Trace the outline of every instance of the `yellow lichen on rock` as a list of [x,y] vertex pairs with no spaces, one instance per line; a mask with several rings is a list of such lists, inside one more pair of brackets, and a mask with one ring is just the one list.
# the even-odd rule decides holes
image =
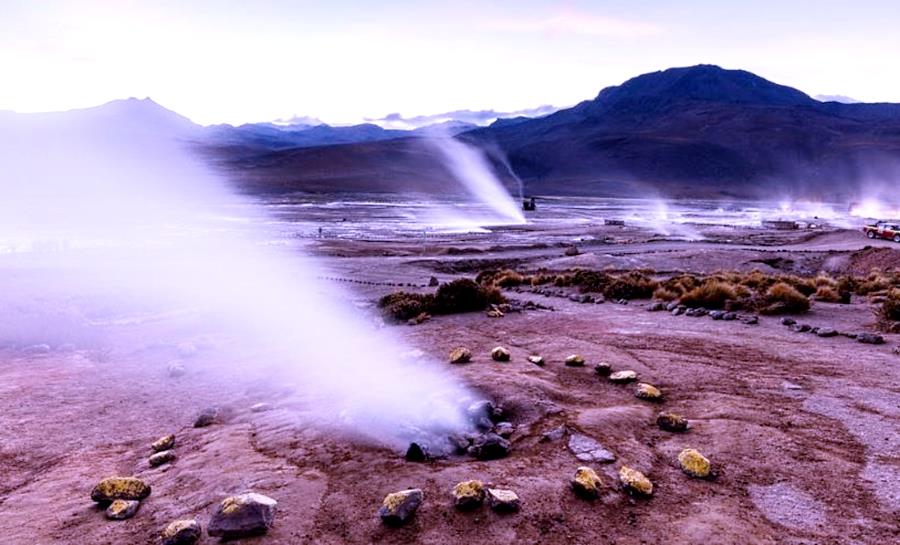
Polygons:
[[94,487],[91,493],[92,500],[99,503],[104,503],[111,502],[117,499],[132,500],[142,500],[151,494],[151,487],[139,479],[132,477],[110,477],[102,480]]
[[175,441],[175,434],[171,434],[162,437],[156,441],[151,444],[151,449],[156,452],[159,452],[171,449],[174,447]]
[[600,478],[592,468],[585,466],[580,466],[576,471],[572,481],[572,485],[573,489],[579,496],[590,499],[596,498],[599,494],[599,492],[602,482]]
[[484,484],[478,480],[463,481],[455,485],[452,492],[455,501],[455,505],[460,508],[467,508],[474,507],[481,504],[484,500],[485,496],[485,491]]
[[637,398],[649,401],[662,401],[662,393],[659,389],[652,385],[647,383],[639,383],[636,388],[635,395]]
[[579,367],[584,366],[585,362],[585,358],[579,354],[573,354],[568,356],[565,360],[565,365],[572,367]]
[[449,355],[449,359],[450,363],[458,364],[459,363],[466,363],[470,361],[472,356],[471,352],[468,348],[462,347],[458,347],[451,351]]
[[705,478],[710,475],[711,465],[708,459],[695,449],[689,448],[685,448],[678,456],[679,463],[683,472],[690,476],[700,478]]
[[643,473],[627,466],[622,466],[619,470],[619,475],[620,481],[624,488],[629,491],[637,494],[647,496],[652,495],[653,489],[653,484]]

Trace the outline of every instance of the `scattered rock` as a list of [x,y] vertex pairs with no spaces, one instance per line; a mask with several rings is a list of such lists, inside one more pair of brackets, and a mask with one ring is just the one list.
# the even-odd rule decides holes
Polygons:
[[411,442],[405,454],[405,460],[412,462],[423,462],[427,460],[428,456],[427,449],[421,445],[415,442]]
[[663,430],[673,432],[683,432],[687,430],[688,426],[688,420],[679,414],[667,412],[660,412],[657,416],[656,422],[658,427]]
[[737,314],[734,312],[727,312],[722,316],[722,320],[727,321],[733,321],[737,319]]
[[807,324],[797,324],[791,326],[792,331],[801,333],[810,331],[811,330],[811,326]]
[[710,318],[714,320],[722,320],[725,314],[725,311],[717,310],[713,311],[712,310],[709,314]]
[[251,412],[257,413],[266,412],[273,410],[274,408],[272,404],[263,402],[254,404],[250,408]]
[[570,437],[568,443],[568,448],[576,457],[579,461],[586,462],[609,463],[614,462],[616,458],[615,454],[606,449],[604,446],[594,439],[583,434],[573,433]]
[[781,320],[781,324],[787,326],[792,326],[796,324],[797,323],[795,319],[788,317],[783,317]]
[[468,450],[472,442],[470,438],[465,435],[461,434],[456,434],[448,436],[448,440],[450,444],[454,449],[454,453],[459,454],[465,454]]
[[571,367],[583,367],[585,363],[584,357],[578,354],[574,354],[569,356],[565,359],[565,365]]
[[835,329],[826,327],[820,327],[816,333],[817,336],[822,337],[834,337],[838,335],[838,333]]
[[449,359],[450,363],[454,364],[458,364],[467,363],[471,361],[472,353],[468,348],[463,347],[459,347],[452,350],[449,355]]
[[491,352],[491,358],[495,361],[502,362],[506,362],[510,360],[510,352],[505,348],[501,346],[496,346]]
[[195,420],[193,426],[197,428],[205,427],[218,422],[220,411],[219,407],[208,407],[202,411]]
[[501,318],[505,315],[502,311],[497,308],[491,308],[486,312],[486,316],[490,318]]
[[429,280],[428,285],[430,287],[435,287],[439,286],[440,282],[439,281],[436,277],[432,276],[431,276]]
[[639,383],[635,390],[635,396],[640,399],[656,402],[662,401],[662,393],[659,389],[652,385],[647,383]]
[[514,433],[515,429],[514,425],[509,422],[499,422],[495,427],[495,432],[502,437],[508,438]]
[[470,448],[471,454],[480,460],[491,460],[503,458],[509,453],[510,447],[509,441],[494,433],[486,433],[475,440]]
[[759,320],[758,316],[754,315],[748,315],[750,316],[745,316],[741,318],[741,322],[747,325],[757,325],[759,324]]
[[111,520],[124,520],[133,517],[137,512],[140,506],[140,501],[136,500],[132,500],[116,499],[110,503],[106,511],[106,517]]
[[652,302],[646,307],[648,311],[653,312],[666,311],[666,303],[659,301]]
[[538,366],[543,366],[545,365],[545,361],[543,357],[539,355],[531,355],[526,358],[529,362]]
[[671,310],[671,314],[674,316],[678,316],[684,314],[686,309],[685,309],[681,307],[677,307]]
[[164,436],[159,439],[151,444],[151,449],[155,452],[159,452],[173,448],[175,444],[175,434],[170,434],[165,436]]
[[679,307],[679,303],[676,301],[675,301],[668,303],[666,306],[666,310],[670,312],[674,310]]
[[139,479],[132,477],[110,477],[102,480],[94,487],[91,493],[91,499],[98,503],[106,503],[111,502],[117,499],[134,500],[142,500],[151,494],[151,487]]
[[467,409],[467,413],[471,422],[477,427],[482,430],[491,430],[493,426],[492,418],[493,420],[495,408],[492,403],[486,400],[473,402]]
[[583,466],[577,469],[571,482],[574,492],[579,496],[585,499],[594,499],[598,497],[602,481],[595,471],[589,467]]
[[855,339],[858,337],[858,333],[848,332],[840,332],[840,335],[846,337],[846,338]]
[[181,520],[176,520],[167,525],[161,535],[162,545],[192,545],[200,539],[201,535],[201,526],[195,519],[183,519]]
[[412,517],[421,504],[424,496],[422,489],[411,489],[389,494],[384,498],[382,505],[379,509],[377,514],[385,524],[392,526],[397,526],[402,524]]
[[644,496],[652,495],[653,489],[653,484],[643,473],[627,466],[622,466],[619,470],[619,478],[622,485],[625,490],[635,495]]
[[155,453],[149,457],[149,465],[152,467],[156,467],[175,460],[176,458],[176,454],[174,450],[170,449]]
[[631,370],[623,370],[610,374],[608,378],[611,382],[619,384],[627,383],[635,381],[637,379],[637,375],[635,371]]
[[485,491],[484,484],[478,480],[470,480],[461,482],[455,485],[452,491],[455,507],[462,510],[469,510],[481,506],[485,498]]
[[607,362],[600,362],[594,366],[594,370],[597,375],[600,376],[606,377],[610,375],[612,371],[612,366]]
[[225,498],[219,505],[210,520],[207,531],[209,536],[230,539],[263,534],[267,532],[274,522],[277,503],[274,499],[261,494],[251,492]]
[[570,257],[579,255],[580,253],[579,249],[574,245],[572,245],[567,247],[564,253],[565,255]]
[[418,325],[427,321],[431,319],[431,315],[426,312],[422,312],[417,315],[407,320],[407,325],[413,326]]
[[486,494],[488,504],[493,511],[500,513],[509,513],[517,511],[520,507],[520,500],[518,496],[514,491],[506,489],[500,489],[488,488]]
[[186,368],[181,364],[177,362],[171,362],[167,367],[167,373],[169,377],[176,378],[182,376],[186,373]]
[[860,343],[879,345],[885,343],[884,339],[881,335],[868,333],[858,333],[856,339]]
[[565,436],[566,430],[566,426],[561,426],[547,431],[543,433],[541,437],[540,442],[553,442],[561,440]]
[[711,465],[708,459],[702,455],[699,451],[691,448],[685,448],[678,456],[679,463],[683,472],[690,476],[698,478],[707,478],[710,474]]

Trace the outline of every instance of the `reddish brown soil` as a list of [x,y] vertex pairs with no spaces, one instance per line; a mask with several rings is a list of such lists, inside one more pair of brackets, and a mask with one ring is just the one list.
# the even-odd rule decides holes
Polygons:
[[[582,305],[564,299],[510,294],[554,306],[555,311],[534,311],[493,319],[479,313],[436,318],[416,327],[394,326],[414,347],[443,361],[450,348],[465,344],[476,354],[471,363],[450,368],[453,374],[502,404],[517,428],[510,457],[486,463],[465,458],[413,464],[387,449],[361,445],[307,425],[289,390],[257,380],[238,380],[247,361],[207,361],[202,354],[186,361],[188,375],[169,379],[163,367],[149,369],[126,351],[74,350],[33,356],[13,349],[0,350],[0,531],[5,543],[158,543],[160,530],[175,517],[196,516],[205,527],[216,503],[227,495],[254,489],[279,501],[276,523],[268,535],[245,542],[281,544],[406,543],[592,543],[836,544],[897,542],[900,508],[900,357],[892,353],[900,338],[888,334],[885,346],[863,345],[845,337],[825,338],[791,332],[775,318],[763,317],[757,326],[646,312],[641,305]],[[562,442],[540,442],[541,433],[562,425],[595,438],[619,457],[613,465],[594,465],[608,487],[598,501],[576,499],[567,484],[579,463]],[[108,522],[88,497],[93,484],[111,474],[138,475],[154,488],[133,520]],[[520,513],[500,516],[486,509],[464,514],[453,510],[448,492],[457,481],[474,478],[514,489],[524,502]],[[422,282],[428,267],[385,258],[334,260],[335,275],[367,282]],[[408,487],[422,487],[426,500],[410,525],[397,529],[384,528],[374,514],[384,494]],[[845,331],[870,330],[873,315],[864,301],[845,306],[816,303],[804,321]],[[609,361],[615,369],[631,369],[663,391],[667,400],[659,405],[635,399],[632,386],[616,386],[594,375],[592,363]],[[653,498],[634,500],[615,488],[614,471],[623,463],[642,470],[656,485]],[[687,445],[698,449],[713,462],[719,477],[710,481],[690,479],[677,468],[676,454]],[[161,468],[148,467],[149,444],[165,433],[178,435],[178,460]],[[685,434],[662,432],[652,422],[661,408],[688,416],[692,428]],[[227,422],[200,429],[189,427],[200,409],[216,403],[233,409]],[[587,250],[589,259],[622,258],[627,247]],[[498,343],[512,350],[510,363],[491,362],[487,352]],[[391,288],[359,285],[358,298],[370,302]],[[563,259],[561,249],[535,250],[534,264]],[[572,352],[586,356],[587,368],[567,368],[561,361]],[[275,404],[273,412],[253,413],[248,407],[263,400]],[[525,361],[529,353],[543,354],[548,364],[542,369]]]

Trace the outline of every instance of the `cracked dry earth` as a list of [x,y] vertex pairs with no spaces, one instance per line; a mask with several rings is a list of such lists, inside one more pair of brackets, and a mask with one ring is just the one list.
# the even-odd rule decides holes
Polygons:
[[[30,355],[10,350],[0,352],[0,519],[4,543],[158,544],[160,530],[175,517],[196,517],[205,527],[216,504],[227,495],[253,490],[278,500],[277,520],[268,535],[245,542],[275,544],[414,543],[616,543],[817,544],[898,542],[900,513],[900,357],[890,351],[899,339],[889,335],[887,345],[869,347],[841,337],[824,339],[790,332],[773,318],[763,317],[759,326],[646,312],[638,305],[582,305],[554,299],[555,311],[533,311],[492,320],[479,313],[436,318],[417,327],[393,326],[422,354],[443,362],[450,349],[463,344],[475,353],[471,364],[448,366],[452,374],[502,404],[516,428],[511,455],[495,462],[456,458],[413,464],[388,449],[361,445],[307,425],[302,406],[285,387],[240,380],[242,362],[224,366],[201,355],[186,361],[187,374],[177,379],[141,364],[127,350],[98,353],[87,350]],[[594,503],[575,498],[567,483],[580,463],[561,440],[541,442],[542,433],[560,427],[594,438],[618,457],[612,464],[591,464],[605,480],[605,490]],[[154,488],[134,519],[108,522],[89,499],[90,488],[101,478],[112,474],[137,475]],[[474,478],[517,491],[523,503],[519,514],[497,515],[486,508],[467,513],[454,511],[449,491],[456,482]],[[374,513],[386,493],[408,487],[423,488],[426,500],[409,525],[395,529],[384,528]],[[629,369],[664,391],[664,404],[636,400],[632,386],[616,386],[593,374],[592,363],[609,361],[614,370]],[[656,485],[651,499],[633,500],[615,488],[615,470],[623,463],[643,471]],[[677,468],[676,455],[689,445],[710,458],[718,474],[715,480],[690,479]],[[148,467],[149,444],[165,433],[176,433],[178,459],[157,469]],[[662,409],[687,415],[692,427],[683,435],[661,431],[654,424],[655,414]],[[217,404],[231,410],[226,421],[199,430],[190,426],[200,409]],[[513,353],[509,363],[491,362],[488,351],[501,343]],[[565,356],[582,353],[588,362],[585,368],[564,367]],[[254,414],[249,408],[260,401],[272,403],[274,410]],[[547,358],[543,369],[525,361],[534,352]]]

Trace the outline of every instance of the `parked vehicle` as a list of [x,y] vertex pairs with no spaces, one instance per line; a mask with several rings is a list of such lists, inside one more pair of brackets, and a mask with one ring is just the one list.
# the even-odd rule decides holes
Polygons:
[[900,243],[900,222],[876,222],[878,223],[864,226],[863,231],[869,239],[873,239],[877,238],[893,240],[892,241]]

